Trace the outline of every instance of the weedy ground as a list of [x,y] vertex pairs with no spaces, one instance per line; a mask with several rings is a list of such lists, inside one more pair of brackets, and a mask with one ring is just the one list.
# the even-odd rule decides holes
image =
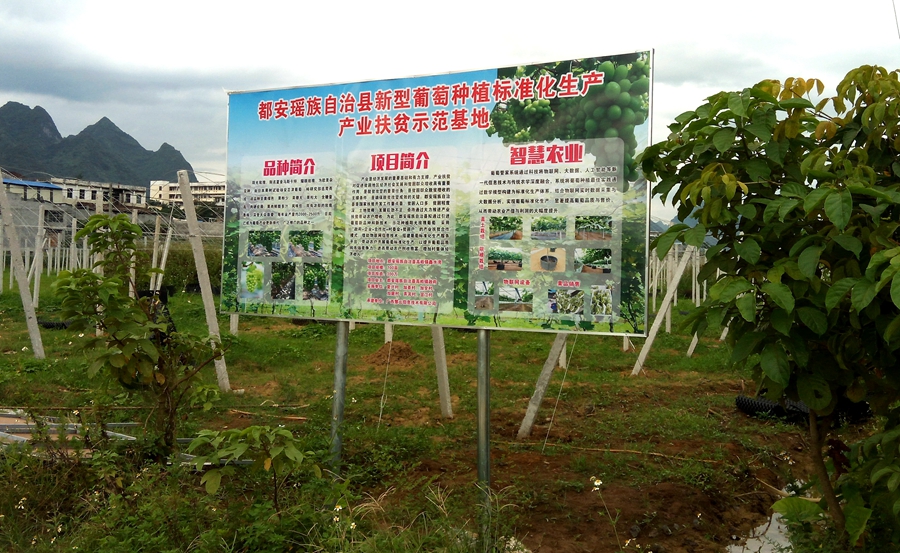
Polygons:
[[[444,329],[454,418],[441,417],[430,330],[425,327],[395,325],[393,342],[385,345],[382,325],[360,324],[351,332],[341,471],[318,479],[309,471],[289,475],[279,514],[268,500],[269,475],[243,467],[210,496],[191,467],[150,463],[140,444],[108,443],[95,436],[92,459],[79,452],[80,442],[63,447],[46,444],[37,457],[11,451],[0,455],[0,469],[9,486],[0,486],[0,551],[467,551],[476,549],[476,534],[488,522],[492,539],[535,552],[625,551],[720,552],[765,521],[776,490],[809,477],[805,429],[776,421],[752,419],[734,409],[735,395],[755,393],[748,375],[728,366],[729,350],[712,330],[702,337],[693,358],[686,357],[690,336],[680,331],[659,334],[640,377],[629,376],[644,339],[633,339],[638,351],[623,352],[621,337],[570,336],[567,344],[568,370],[556,369],[530,438],[519,442],[515,437],[554,337],[551,333],[491,332],[491,504],[486,509],[476,472],[476,332]],[[322,468],[328,469],[335,341],[334,323],[242,316],[238,336],[227,336],[227,369],[235,392],[215,397],[212,369],[204,376],[207,393],[182,415],[180,436],[193,437],[202,429],[244,428],[254,424],[288,428]],[[85,338],[67,330],[42,330],[46,360],[34,360],[18,294],[7,290],[0,294],[0,407],[22,408],[37,417],[59,417],[74,422],[143,421],[147,414],[137,395],[103,379],[86,378],[90,355],[78,346]],[[182,292],[171,297],[169,308],[178,329],[202,333],[205,326],[201,296]],[[53,319],[58,308],[45,277],[39,319]],[[847,443],[870,431],[859,425],[841,430]],[[675,325],[689,308],[687,301],[675,310]],[[227,335],[228,316],[220,316],[219,325]]]

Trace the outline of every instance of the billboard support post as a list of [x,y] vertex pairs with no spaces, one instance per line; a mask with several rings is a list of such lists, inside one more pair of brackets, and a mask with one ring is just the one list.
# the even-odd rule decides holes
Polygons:
[[490,551],[491,489],[490,462],[490,331],[480,327],[477,332],[477,462],[478,484],[483,494],[483,506],[480,539],[483,551]]

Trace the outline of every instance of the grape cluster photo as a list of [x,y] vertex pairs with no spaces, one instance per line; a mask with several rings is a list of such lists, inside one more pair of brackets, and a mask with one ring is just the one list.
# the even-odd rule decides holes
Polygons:
[[[585,95],[567,98],[513,99],[496,105],[491,114],[491,124],[487,131],[489,136],[499,135],[505,145],[562,140],[568,141],[577,140],[585,141],[598,166],[613,164],[619,159],[623,159],[624,179],[633,183],[639,176],[634,158],[638,143],[634,130],[646,121],[649,115],[650,69],[649,51],[603,58],[587,58],[579,60],[506,68],[499,71],[498,78],[517,78],[530,77],[536,83],[543,74],[558,78],[569,72],[576,76],[595,71],[604,73],[604,82],[590,87]],[[588,140],[600,138],[612,139],[619,138],[622,142],[609,140]]]

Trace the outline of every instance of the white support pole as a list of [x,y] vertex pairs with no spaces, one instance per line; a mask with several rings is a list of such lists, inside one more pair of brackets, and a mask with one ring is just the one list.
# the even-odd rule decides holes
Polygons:
[[77,232],[77,219],[74,217],[72,217],[71,226],[71,238],[69,248],[68,271],[74,271],[76,267],[77,261],[77,247],[76,243],[75,236]]
[[[95,204],[96,214],[103,214],[103,208],[102,199]],[[98,263],[103,259],[103,255],[100,251],[93,257],[93,263]],[[103,269],[102,265],[98,265],[94,267],[93,272],[102,276],[103,276]],[[87,248],[87,241],[84,242]]]
[[45,355],[33,303],[29,294],[28,283],[18,237],[13,220],[13,212],[4,186],[0,183],[0,211],[5,232],[10,247],[12,272],[15,273],[21,299],[26,317],[26,322],[35,358],[44,359]]
[[[671,278],[671,276],[675,266],[676,246],[674,246],[670,251],[667,260],[667,265],[668,269],[666,274],[667,280],[667,298],[669,292],[668,288],[673,288],[675,292],[673,297],[674,301],[674,305],[677,305],[677,290],[680,279],[680,274],[678,280]],[[667,335],[671,333],[671,328],[672,308],[665,309],[665,311],[665,327]],[[683,254],[687,253],[686,250]]]
[[33,299],[33,304],[36,311],[39,307],[39,301],[41,277],[43,271],[44,257],[44,228],[45,206],[40,203],[38,218],[38,228],[35,240],[34,278]]
[[[692,249],[692,246],[687,246],[677,267],[672,276],[665,296],[662,302],[661,310],[668,311],[672,309],[673,302],[677,289],[677,282],[679,282],[690,258],[689,254]],[[664,318],[664,313],[658,312],[651,327],[646,340],[643,345],[637,361],[632,372],[632,376],[636,376],[640,373]]]
[[235,313],[230,315],[229,320],[230,325],[229,326],[229,330],[232,335],[236,336],[238,335],[239,319],[239,314]]
[[[187,171],[181,169],[177,174],[189,231],[189,239],[193,251],[197,273],[202,295],[207,323],[210,335],[218,341],[220,336],[213,295],[199,228]],[[222,392],[227,392],[231,390],[224,357],[215,360],[216,371],[219,387]]]
[[563,346],[560,352],[558,363],[559,368],[566,369],[568,365],[567,356],[567,351],[565,345],[565,340]]
[[[0,293],[4,292],[3,291],[3,278],[5,274],[6,254],[4,243],[3,225],[0,225]],[[1,182],[0,186],[2,186]]]
[[39,309],[39,302],[41,278],[43,273],[44,257],[43,253],[46,245],[46,239],[44,239],[36,250],[34,283],[33,294],[33,304],[35,309]]
[[[133,285],[129,287],[129,297],[135,297],[135,290],[137,286],[136,275],[136,252],[132,251],[131,257],[130,276],[131,281]],[[137,224],[138,218],[138,213],[137,209],[132,210],[131,224]]]
[[[158,214],[155,221],[155,227],[152,252],[151,268],[155,269],[157,268],[157,264],[159,249],[159,241],[161,221],[161,218]],[[149,289],[152,290],[157,290],[156,283],[157,275],[151,273]]]
[[443,332],[443,328],[438,325],[432,325],[431,330],[437,377],[440,404],[442,417],[447,418],[453,418],[449,384],[448,371],[446,356],[446,351]]
[[[384,323],[384,344],[391,343],[393,340],[393,323]],[[441,339],[443,339],[443,335],[441,335]]]
[[354,321],[349,321],[348,331],[352,331],[356,329],[356,322]]
[[699,341],[699,334],[695,333],[690,344],[687,352],[687,356],[688,358],[692,357],[692,356]]
[[170,226],[167,230],[166,239],[158,268],[162,273],[156,275],[155,285],[151,288],[155,292],[159,291],[166,267],[168,254],[170,249],[170,245],[174,227]]
[[542,402],[544,396],[549,385],[550,379],[560,357],[561,353],[565,348],[567,333],[558,333],[556,336],[547,359],[543,367],[536,384],[535,390],[529,402],[525,416],[521,424],[516,438],[520,440],[527,438],[531,433],[535,418]]

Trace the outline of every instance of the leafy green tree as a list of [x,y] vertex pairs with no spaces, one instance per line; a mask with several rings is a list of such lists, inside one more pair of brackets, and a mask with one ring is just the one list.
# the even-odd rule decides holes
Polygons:
[[837,533],[855,545],[873,513],[888,525],[895,541],[900,527],[900,467],[887,459],[897,456],[895,435],[892,456],[881,455],[875,445],[853,457],[851,466],[834,454],[835,477],[843,470],[867,471],[868,490],[847,474],[836,481],[827,471],[823,449],[838,403],[868,401],[876,413],[886,416],[886,430],[892,435],[900,432],[900,364],[896,353],[900,343],[900,156],[900,83],[897,71],[866,65],[850,71],[837,87],[836,96],[818,99],[825,87],[818,79],[768,80],[740,91],[716,93],[695,110],[678,115],[667,140],[647,148],[640,162],[647,177],[659,180],[653,193],[673,202],[682,221],[693,215],[699,222],[698,226],[675,225],[654,242],[662,256],[677,239],[699,247],[708,232],[719,242],[709,250],[701,278],[715,279],[707,301],[694,316],[694,330],[728,324],[733,362],[747,365],[771,398],[801,399],[810,407],[810,440],[818,482]]
[[167,455],[175,450],[180,408],[189,394],[201,370],[223,354],[220,346],[208,337],[196,337],[175,330],[164,305],[155,298],[139,297],[131,271],[132,264],[142,255],[137,249],[137,241],[141,235],[140,226],[131,223],[125,214],[115,216],[93,215],[76,235],[76,241],[86,237],[98,272],[85,269],[61,272],[55,284],[56,292],[61,298],[61,316],[72,321],[69,330],[97,333],[84,342],[84,349],[95,357],[87,372],[92,377],[102,371],[127,389],[138,392],[154,406],[149,419],[151,431],[155,433],[160,454]]

